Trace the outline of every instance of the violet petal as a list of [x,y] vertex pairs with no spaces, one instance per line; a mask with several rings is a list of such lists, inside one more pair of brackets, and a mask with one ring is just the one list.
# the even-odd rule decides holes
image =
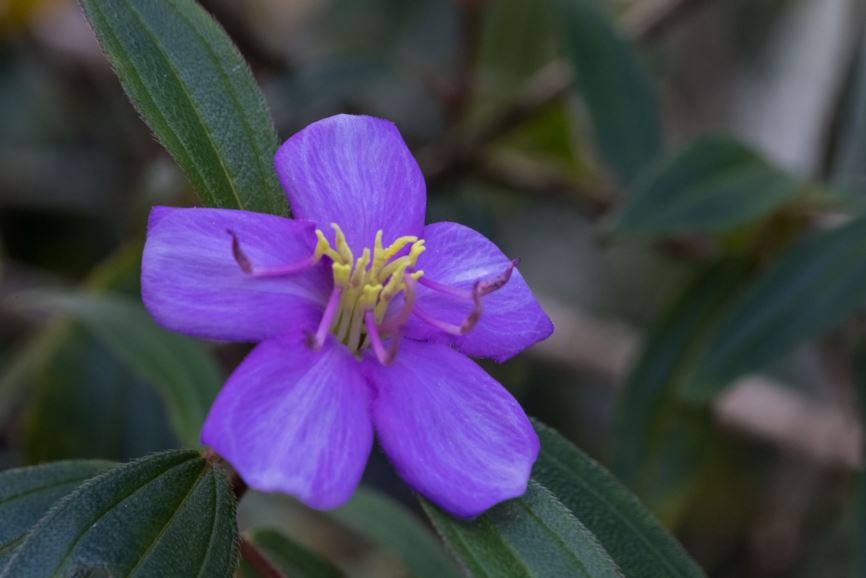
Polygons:
[[327,509],[342,505],[350,498],[360,479],[372,446],[373,432],[370,417],[370,393],[357,362],[344,347],[329,339],[316,351],[310,350],[302,338],[268,340],[258,345],[234,372],[213,404],[202,431],[202,442],[211,447],[231,463],[251,488],[267,492],[281,492],[293,495],[312,508]]
[[280,267],[299,261],[313,254],[315,239],[312,223],[243,211],[220,209],[155,207],[151,213],[142,264],[142,295],[145,305],[158,323],[171,330],[203,338],[236,341],[257,341],[291,332],[301,333],[304,328],[315,328],[324,308],[332,281],[324,263],[300,273],[274,278],[254,278],[243,272],[232,252],[232,239],[229,230],[235,233],[248,259],[258,267]]
[[426,191],[423,175],[394,124],[385,120],[364,116],[338,115],[315,122],[289,138],[278,151],[275,158],[276,169],[295,216],[316,222],[329,238],[333,239],[330,224],[335,223],[342,227],[351,248],[358,252],[365,247],[372,247],[377,229],[382,229],[385,245],[402,235],[420,235],[423,227],[426,201]]
[[[515,269],[510,279],[504,286],[482,298],[482,313],[479,321],[468,334],[456,337],[445,334],[414,316],[406,327],[406,335],[416,339],[453,343],[460,351],[472,356],[490,358],[501,361],[511,357],[535,343],[548,337],[553,332],[553,324],[538,303],[519,271]],[[511,262],[494,243],[472,229],[456,223],[442,222],[429,225],[424,229],[427,250],[419,257],[416,269],[424,270],[424,276],[439,283],[470,292],[475,281],[494,279],[508,269]],[[418,285],[415,301],[425,312],[438,319],[458,326],[474,308],[471,300],[461,299]]]
[[498,383],[467,357],[445,345],[404,340],[393,364],[384,367],[372,358],[365,359],[364,372],[378,390],[373,405],[373,419],[381,445],[401,476],[418,492],[455,516],[474,517],[500,501],[523,495],[539,446],[539,441],[528,419],[516,400]]

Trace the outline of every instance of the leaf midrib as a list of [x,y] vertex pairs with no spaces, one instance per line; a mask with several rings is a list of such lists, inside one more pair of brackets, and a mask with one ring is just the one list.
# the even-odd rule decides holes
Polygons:
[[[646,539],[646,538],[636,525],[633,525],[630,518],[623,513],[617,505],[610,501],[601,493],[592,486],[585,483],[583,479],[579,476],[574,476],[577,483],[602,502],[610,506],[610,509],[615,513],[616,517],[624,523],[631,531],[633,535],[637,537],[638,541],[644,544],[657,560],[664,566],[679,576],[688,576],[681,573],[679,569],[671,564],[663,554],[655,548],[654,544]],[[563,471],[569,473],[570,471],[565,462],[547,452],[547,458]]]
[[196,119],[201,127],[227,180],[238,207],[244,210],[245,206],[241,199],[234,180],[226,165],[222,156],[219,152],[210,129],[202,117],[192,96],[174,64],[160,43],[159,38],[146,22],[142,15],[130,0],[120,0],[128,7],[130,12],[137,20],[150,39],[180,87],[181,93],[185,96],[193,111]]

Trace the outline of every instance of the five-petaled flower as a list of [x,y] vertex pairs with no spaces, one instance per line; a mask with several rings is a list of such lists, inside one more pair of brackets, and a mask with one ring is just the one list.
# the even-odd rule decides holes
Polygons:
[[418,492],[456,516],[473,517],[500,501],[522,495],[539,449],[538,437],[514,397],[465,355],[504,360],[550,335],[553,327],[512,262],[486,237],[460,224],[443,222],[425,225],[426,183],[394,124],[374,118],[342,115],[315,122],[283,143],[274,160],[296,219],[235,210],[155,207],[151,213],[142,267],[142,295],[147,308],[159,323],[174,331],[216,340],[261,342],[237,368],[213,404],[202,431],[202,441],[228,459],[252,488],[292,494],[314,508],[338,507],[350,497],[361,478],[375,435],[401,476]]

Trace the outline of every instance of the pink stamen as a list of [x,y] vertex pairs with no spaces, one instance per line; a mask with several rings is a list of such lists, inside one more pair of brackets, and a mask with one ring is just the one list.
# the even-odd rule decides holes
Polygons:
[[457,325],[437,319],[419,307],[413,307],[412,312],[423,321],[437,328],[446,333],[457,336],[466,335],[476,326],[482,316],[482,305],[481,298],[503,287],[510,279],[515,268],[519,263],[520,259],[513,259],[505,271],[492,279],[476,281],[471,291],[467,291],[451,287],[435,281],[421,277],[418,282],[435,291],[460,298],[473,300],[473,308],[461,324]]
[[513,259],[504,272],[491,279],[477,281],[472,291],[457,288],[435,281],[424,276],[418,279],[418,283],[435,291],[448,295],[464,299],[471,300],[475,299],[475,292],[478,292],[479,296],[485,296],[501,288],[509,281],[516,266],[520,264],[520,258]]
[[472,299],[472,292],[456,288],[431,280],[424,276],[423,276],[418,279],[419,284],[441,293],[463,299]]
[[376,324],[374,312],[369,309],[365,314],[365,319],[368,336],[374,352],[379,362],[384,365],[389,365],[396,356],[399,339],[397,338],[392,339],[391,347],[386,348],[382,341]]
[[503,287],[510,279],[514,270],[520,264],[520,258],[515,258],[510,263],[506,270],[498,276],[492,279],[480,281],[477,283],[474,289],[480,296],[485,296]]
[[395,316],[383,322],[380,327],[381,331],[386,334],[397,332],[403,327],[410,317],[414,304],[416,289],[416,280],[410,275],[405,275],[404,280],[406,287],[404,294],[404,303],[399,313]]
[[315,334],[307,334],[308,344],[311,349],[316,350],[320,348],[324,342],[329,332],[334,320],[334,318],[339,309],[340,300],[342,295],[342,289],[339,287],[334,287],[319,325]]
[[436,319],[419,307],[414,307],[412,312],[422,320],[432,326],[452,335],[459,336],[465,335],[473,329],[480,319],[482,313],[481,292],[481,281],[477,281],[473,287],[472,295],[473,303],[473,309],[460,325],[457,325]]
[[231,229],[226,231],[232,238],[232,251],[235,260],[243,272],[250,276],[259,278],[283,276],[297,273],[307,269],[315,265],[319,260],[315,258],[315,254],[303,260],[293,264],[271,269],[255,269],[248,257],[243,251],[236,235]]

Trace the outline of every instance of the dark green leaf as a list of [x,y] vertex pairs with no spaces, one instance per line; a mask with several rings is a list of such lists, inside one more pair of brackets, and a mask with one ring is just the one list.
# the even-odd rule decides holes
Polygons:
[[83,482],[112,467],[113,463],[98,461],[64,461],[37,466],[8,470],[0,473],[0,553],[0,569],[8,560],[15,549],[23,540],[25,535],[48,510],[59,500],[79,487]]
[[22,296],[22,303],[70,315],[79,320],[133,372],[156,388],[164,399],[173,426],[180,440],[190,446],[198,446],[198,434],[208,410],[222,383],[221,375],[212,356],[196,341],[164,330],[156,325],[143,307],[131,299],[120,295],[49,292],[33,292]]
[[193,451],[171,451],[153,455],[115,468],[87,482],[59,502],[36,525],[21,544],[3,571],[2,578],[41,578],[45,576],[72,576],[92,574],[110,576],[184,576],[231,577],[235,569],[237,532],[234,515],[235,506],[229,483],[221,470],[214,467]]
[[427,502],[421,502],[437,529],[472,576],[498,578],[549,577],[558,576],[598,578],[623,576],[617,566],[594,537],[550,492],[537,482],[531,480],[527,491],[522,497],[500,504],[473,521],[463,521],[452,518]]
[[347,505],[330,513],[334,518],[363,537],[397,555],[416,578],[458,578],[460,573],[447,557],[440,544],[428,528],[423,526],[415,516],[399,504],[383,495],[361,488]]
[[706,576],[684,550],[647,511],[637,498],[608,472],[553,430],[536,421],[535,426],[540,438],[542,449],[533,471],[533,479],[551,491],[597,539],[628,578],[657,578],[661,576],[668,578],[701,577]]
[[620,480],[629,485],[665,519],[674,519],[688,496],[688,487],[696,481],[696,474],[708,456],[704,441],[713,421],[701,411],[685,406],[678,398],[678,385],[688,376],[688,372],[702,349],[707,335],[744,280],[746,268],[742,262],[722,261],[705,268],[688,284],[672,305],[644,338],[642,350],[619,395],[614,430],[615,449],[611,467]]
[[[48,364],[61,348],[68,344],[70,338],[69,324],[63,320],[51,324],[28,342],[15,349],[0,370],[0,423],[7,423],[21,396],[21,391],[36,371]],[[133,242],[121,247],[95,268],[88,276],[82,285],[85,289],[96,292],[133,290],[138,293],[137,283],[140,276],[140,260],[143,243]]]
[[[290,578],[339,578],[344,576],[342,572],[304,547],[273,530],[257,530],[251,535],[250,540],[258,549],[261,554],[277,569]],[[247,562],[242,559],[240,573],[240,578],[271,578],[264,577]]]
[[760,369],[795,346],[833,327],[864,304],[866,287],[866,219],[860,218],[838,229],[814,234],[793,246],[768,270],[753,282],[741,297],[724,315],[682,393],[690,400],[701,402],[708,400],[740,375]]
[[694,142],[659,164],[637,183],[635,189],[612,224],[612,228],[619,233],[651,237],[696,232],[720,232],[757,219],[765,215],[781,204],[794,198],[804,187],[801,183],[773,167],[757,154],[738,142],[724,137],[705,137]]
[[275,213],[287,213],[287,201],[278,184],[272,163],[277,144],[276,135],[263,99],[246,64],[226,34],[207,13],[192,0],[81,0],[87,17],[133,104],[160,141],[177,161],[205,205]]
[[630,184],[642,169],[661,152],[663,138],[658,99],[653,81],[641,62],[634,48],[622,38],[596,0],[552,0],[554,21],[558,23],[560,44],[575,71],[578,89],[588,109],[601,157],[625,185]]
[[[177,439],[170,430],[164,404],[154,388],[137,377],[106,347],[78,324],[69,324],[62,333],[62,339],[53,346],[39,366],[26,381],[31,398],[26,405],[20,432],[26,459],[32,463],[64,459],[103,458],[124,461],[177,445]],[[62,427],[63,435],[58,435],[58,426]]]

